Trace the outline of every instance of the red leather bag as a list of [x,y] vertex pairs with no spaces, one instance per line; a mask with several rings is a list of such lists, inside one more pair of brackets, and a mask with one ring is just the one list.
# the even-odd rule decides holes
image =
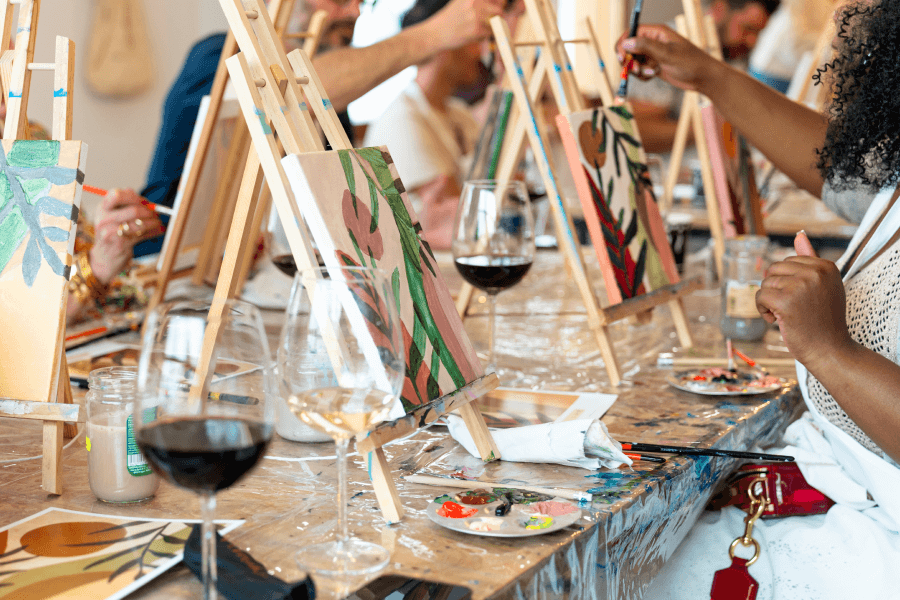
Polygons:
[[747,489],[757,478],[761,478],[766,506],[761,519],[802,515],[821,514],[827,512],[834,502],[807,482],[795,462],[786,463],[752,463],[743,465],[730,477],[727,488],[712,498],[709,505],[710,509],[719,509],[728,506],[736,506],[746,512],[750,511],[750,496]]

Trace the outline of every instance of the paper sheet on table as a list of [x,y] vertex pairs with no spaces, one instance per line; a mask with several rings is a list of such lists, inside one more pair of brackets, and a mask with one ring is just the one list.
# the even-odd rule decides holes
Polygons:
[[[605,425],[598,419],[578,419],[491,431],[503,461],[541,463],[550,463],[595,470],[601,467],[617,468],[623,464],[631,465],[632,461],[622,453],[621,445],[610,437]],[[461,417],[449,415],[448,426],[451,436],[461,444],[473,456],[477,455],[477,449],[472,438]],[[595,456],[586,456],[586,449]]]

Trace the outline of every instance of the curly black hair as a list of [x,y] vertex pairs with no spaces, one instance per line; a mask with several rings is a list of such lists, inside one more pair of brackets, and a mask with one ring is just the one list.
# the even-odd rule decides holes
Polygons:
[[831,85],[831,98],[825,112],[829,120],[824,145],[818,152],[817,166],[834,189],[841,190],[861,184],[873,190],[900,183],[900,59],[900,3],[893,0],[877,0],[871,3],[861,2],[845,6],[838,21],[837,46],[833,60],[817,71],[814,77],[817,85]]

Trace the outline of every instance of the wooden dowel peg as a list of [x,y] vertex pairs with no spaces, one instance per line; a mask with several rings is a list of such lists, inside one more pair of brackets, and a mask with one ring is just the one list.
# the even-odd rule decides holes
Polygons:
[[[513,44],[514,47],[529,47],[542,46],[546,43],[543,41],[520,41]],[[575,38],[577,39],[565,40],[559,40],[559,43],[566,44],[585,44],[590,42],[590,40],[586,38]]]
[[27,68],[33,71],[54,71],[56,67],[55,63],[29,63]]
[[245,14],[247,18],[253,20],[253,19],[257,19],[259,17],[259,13],[254,10],[250,10],[252,11],[247,11]]
[[266,86],[266,82],[264,78],[254,79],[254,84],[259,88],[263,88]]
[[309,84],[310,81],[308,77],[302,76],[296,78],[296,83],[299,85],[305,85]]
[[295,33],[285,33],[282,37],[286,39],[306,39],[314,36],[308,32],[297,32]]

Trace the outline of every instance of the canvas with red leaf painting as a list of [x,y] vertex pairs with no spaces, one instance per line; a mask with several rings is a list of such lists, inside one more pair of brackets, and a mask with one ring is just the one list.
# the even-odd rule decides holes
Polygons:
[[593,244],[601,267],[610,303],[615,304],[679,281],[676,265],[652,188],[644,152],[633,116],[627,104],[601,108],[557,116],[557,123]]
[[[392,159],[385,147],[288,155],[282,162],[292,188],[326,267],[361,266],[378,268],[389,278],[398,307],[406,355],[406,377],[401,397],[403,408],[407,414],[484,376],[483,368],[472,347],[431,249],[421,235],[422,229],[409,201]],[[377,306],[365,289],[353,290],[359,301],[377,311]]]
[[[194,521],[117,516],[50,508],[0,529],[0,599],[31,600],[58,598],[92,598],[110,600],[122,598],[181,561],[184,547]],[[223,535],[243,524],[241,520],[217,521],[218,530]]]

